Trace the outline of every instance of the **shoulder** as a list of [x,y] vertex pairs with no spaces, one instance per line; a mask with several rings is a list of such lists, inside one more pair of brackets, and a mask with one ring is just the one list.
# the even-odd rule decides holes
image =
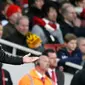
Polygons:
[[28,76],[28,74],[24,75],[19,81],[19,85],[24,85],[26,83],[27,85],[30,81],[30,80]]

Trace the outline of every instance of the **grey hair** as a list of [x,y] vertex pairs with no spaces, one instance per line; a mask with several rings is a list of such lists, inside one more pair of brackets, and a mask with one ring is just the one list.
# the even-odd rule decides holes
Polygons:
[[67,8],[72,7],[73,7],[73,5],[69,3],[64,3],[61,8],[61,13],[63,16],[66,15],[67,11]]
[[18,19],[17,20],[15,24],[15,26],[19,25],[20,21],[24,19],[27,19],[29,22],[29,18],[26,16],[22,16]]

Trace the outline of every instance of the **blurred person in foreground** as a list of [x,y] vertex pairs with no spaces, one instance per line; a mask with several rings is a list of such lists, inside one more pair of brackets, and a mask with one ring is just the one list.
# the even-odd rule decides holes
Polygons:
[[0,85],[13,85],[13,83],[9,72],[5,69],[3,69],[3,65],[4,64],[0,63]]
[[71,84],[69,85],[85,85],[85,74],[84,76],[85,72],[85,64],[84,64],[83,68],[74,75],[71,81]]

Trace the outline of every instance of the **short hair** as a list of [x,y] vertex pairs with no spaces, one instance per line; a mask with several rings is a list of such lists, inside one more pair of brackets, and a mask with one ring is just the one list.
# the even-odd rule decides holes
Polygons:
[[72,4],[68,2],[63,2],[65,3],[62,3],[61,9],[61,13],[62,15],[66,15],[67,11],[67,8],[72,7],[70,6],[74,6]]
[[21,20],[26,19],[29,21],[29,18],[27,16],[23,16],[19,18],[18,18],[15,24],[15,26],[19,25]]
[[48,56],[48,53],[54,53],[56,52],[52,49],[48,49],[44,51],[43,54],[44,55]]
[[70,42],[72,40],[77,40],[77,36],[71,33],[69,33],[65,35],[64,39],[66,43]]

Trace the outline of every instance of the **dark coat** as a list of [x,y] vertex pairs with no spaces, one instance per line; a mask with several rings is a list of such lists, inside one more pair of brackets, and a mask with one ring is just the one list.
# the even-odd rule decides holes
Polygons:
[[23,59],[19,57],[11,56],[7,55],[4,50],[3,50],[1,46],[0,47],[0,62],[10,64],[18,65],[23,64]]
[[63,20],[60,22],[59,22],[62,33],[63,33],[63,37],[68,33],[72,33],[76,35],[78,37],[84,36],[85,38],[85,28],[81,27],[72,26],[68,24]]
[[[58,85],[64,85],[64,73],[62,72],[58,69],[56,69],[56,74],[58,81],[57,80]],[[46,75],[50,78],[51,78],[48,72],[46,72]]]
[[80,50],[77,49],[70,54],[67,50],[66,48],[61,48],[63,49],[60,49],[57,53],[58,58],[60,58],[59,65],[59,66],[63,66],[64,67],[64,71],[69,72],[73,74],[75,73],[76,69],[69,67],[65,65],[65,62],[71,62],[77,64],[81,64],[82,58],[82,52],[81,54]]
[[60,57],[60,62],[63,63],[68,62],[66,61],[78,64],[80,64],[82,60],[82,55],[80,51],[80,50],[77,49],[70,54],[67,50],[66,48],[64,48],[60,49],[57,53],[59,59]]
[[72,80],[70,85],[85,85],[85,74],[84,76],[85,72],[85,69],[80,70],[78,73],[75,74]]
[[13,25],[10,23],[9,23],[3,27],[3,33],[2,38],[4,39],[8,39],[8,37],[14,33],[16,29],[15,29],[14,25]]
[[30,30],[32,30],[33,24],[34,26],[33,21],[33,17],[35,16],[41,18],[43,17],[43,13],[42,10],[39,9],[33,6],[34,7],[30,7],[28,14],[29,19],[30,23],[29,27],[30,25],[29,29],[30,27]]
[[[17,31],[15,27],[14,30],[14,31],[7,36],[2,35],[4,36],[1,38],[11,42],[18,44],[22,46],[28,47],[26,43],[26,37]],[[3,49],[8,52],[12,53],[12,48],[8,46],[4,45],[3,44]],[[27,54],[27,53],[23,51],[17,50],[17,53],[15,54],[19,55],[23,56],[23,55]],[[11,29],[11,28],[10,27],[10,29]],[[10,32],[11,32],[11,31],[10,30]]]
[[[0,69],[0,85],[3,85],[2,77],[3,77],[5,85],[13,85],[10,75],[10,74],[7,70],[3,69]],[[3,74],[2,72],[3,70]],[[3,75],[4,73],[4,77]]]

